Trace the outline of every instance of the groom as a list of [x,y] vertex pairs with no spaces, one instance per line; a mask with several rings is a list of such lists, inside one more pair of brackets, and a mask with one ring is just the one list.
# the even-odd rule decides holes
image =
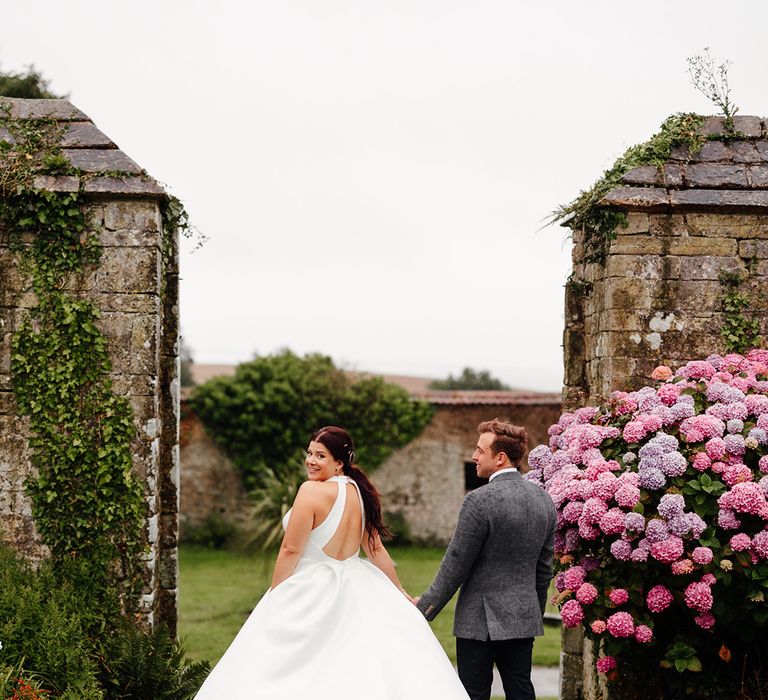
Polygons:
[[535,692],[530,678],[533,638],[543,634],[543,618],[548,588],[552,575],[553,542],[557,513],[548,494],[536,484],[523,479],[518,469],[527,445],[527,434],[524,428],[495,419],[478,425],[479,438],[473,456],[478,476],[489,478],[489,483],[468,493],[462,504],[457,525],[434,581],[425,593],[414,602],[427,619],[432,621],[461,586],[453,624],[456,639],[458,675],[472,700],[489,700],[495,663],[499,671],[507,700],[535,700]]

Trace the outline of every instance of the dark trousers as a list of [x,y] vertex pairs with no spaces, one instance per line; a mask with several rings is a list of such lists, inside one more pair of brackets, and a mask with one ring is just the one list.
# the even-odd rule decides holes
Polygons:
[[490,700],[494,662],[498,668],[503,684],[506,700],[535,700],[535,691],[530,679],[531,675],[532,651],[534,639],[530,638],[492,641],[484,641],[462,638],[457,638],[456,642],[458,675],[471,700]]

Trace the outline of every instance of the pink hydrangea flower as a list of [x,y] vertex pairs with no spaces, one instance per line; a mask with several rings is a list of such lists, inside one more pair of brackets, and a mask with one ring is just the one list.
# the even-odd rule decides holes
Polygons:
[[683,387],[678,384],[672,384],[668,383],[660,386],[657,393],[663,404],[667,406],[671,406],[676,403],[678,397]]
[[605,621],[601,620],[595,620],[590,624],[590,628],[593,633],[597,634],[601,634],[605,632],[607,628]]
[[705,565],[710,563],[713,559],[713,554],[712,550],[708,547],[701,546],[694,549],[691,556],[694,562],[701,565]]
[[608,631],[613,637],[623,638],[632,636],[634,632],[634,622],[632,616],[628,613],[623,611],[614,613],[608,617],[606,622]]
[[763,530],[754,535],[752,539],[752,550],[755,555],[762,559],[768,559],[768,530]]
[[706,573],[701,577],[701,582],[709,586],[714,586],[717,582],[716,577],[711,573]]
[[[754,482],[745,482],[735,483],[730,490],[724,493],[718,500],[718,504],[721,510],[725,509],[737,512],[759,515],[763,510],[764,506],[768,503],[765,494],[759,484]],[[749,468],[744,465],[739,465],[742,466],[749,471]],[[726,473],[733,467],[729,467],[726,471]]]
[[726,455],[726,446],[724,440],[720,437],[714,437],[707,441],[705,448],[707,455],[713,460],[720,460]]
[[576,599],[571,599],[566,602],[561,609],[561,617],[563,625],[568,628],[576,627],[581,624],[584,618],[584,612],[580,603]]
[[584,506],[581,517],[582,521],[588,524],[593,524],[598,523],[603,516],[607,513],[608,507],[604,500],[597,498],[589,498],[584,504]]
[[653,632],[651,628],[645,625],[638,625],[635,629],[634,637],[637,642],[645,644],[650,642],[653,638]]
[[613,535],[622,533],[624,529],[625,512],[618,508],[612,508],[606,512],[600,520],[599,525],[600,529],[607,535]]
[[665,610],[672,603],[673,599],[672,593],[664,586],[659,584],[651,588],[646,595],[646,604],[649,610],[654,613],[659,613]]
[[670,567],[673,575],[686,575],[690,573],[694,570],[694,565],[692,561],[688,559],[682,559],[672,563]]
[[694,616],[694,621],[700,628],[705,629],[711,629],[715,625],[716,621],[715,617],[710,611],[706,611],[695,617]]
[[687,587],[685,591],[685,602],[688,607],[699,612],[705,612],[710,610],[714,602],[710,586],[700,582],[692,582]]
[[722,476],[724,482],[731,486],[751,481],[752,479],[752,473],[750,468],[743,464],[735,464],[727,466]]
[[603,656],[597,660],[596,664],[596,668],[598,673],[605,674],[616,668],[616,661],[614,657],[610,656]]
[[691,361],[678,371],[678,375],[693,379],[711,379],[716,372],[716,368],[708,362],[704,361]]
[[683,540],[679,537],[675,536],[671,536],[661,542],[657,542],[651,545],[650,553],[653,558],[663,563],[671,563],[679,558],[683,554],[684,548]]
[[643,423],[637,420],[634,420],[627,423],[624,428],[622,436],[627,443],[632,444],[638,443],[645,437],[648,432]]
[[663,365],[659,365],[653,370],[651,374],[651,378],[656,381],[665,381],[672,378],[673,374],[672,370],[667,366]]
[[709,455],[705,451],[696,453],[692,462],[692,466],[698,471],[704,472],[712,466],[712,461]]
[[580,566],[573,566],[564,572],[563,577],[563,581],[566,588],[575,591],[585,582],[586,576],[586,572],[584,568]]
[[618,505],[624,508],[632,508],[639,502],[641,495],[639,488],[635,485],[629,484],[621,484],[614,494],[614,499]]
[[751,538],[745,533],[739,533],[730,538],[729,542],[731,549],[735,552],[747,551],[750,550],[752,543]]
[[586,582],[580,586],[576,592],[576,598],[578,602],[584,605],[590,605],[598,598],[598,590],[593,584]]
[[763,455],[759,460],[758,465],[760,472],[764,473],[768,473],[768,455]]
[[609,595],[609,599],[616,605],[621,605],[627,602],[629,598],[629,595],[626,589],[620,588],[616,588],[611,591]]

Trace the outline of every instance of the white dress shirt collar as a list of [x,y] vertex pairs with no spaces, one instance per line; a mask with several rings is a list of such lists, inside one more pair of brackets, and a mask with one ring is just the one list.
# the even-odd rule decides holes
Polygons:
[[518,471],[516,467],[508,467],[510,468],[505,468],[495,472],[489,476],[489,482],[494,478],[499,475],[501,474],[514,472]]

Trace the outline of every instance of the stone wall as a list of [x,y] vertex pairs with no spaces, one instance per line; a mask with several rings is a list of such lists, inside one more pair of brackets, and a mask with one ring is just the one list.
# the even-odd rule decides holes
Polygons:
[[480,422],[495,418],[525,426],[528,430],[531,447],[548,441],[547,430],[560,416],[560,404],[559,400],[543,399],[538,404],[474,405],[456,404],[435,406],[435,414],[421,435],[406,446],[398,450],[373,473],[372,480],[381,493],[383,511],[402,512],[415,539],[446,546],[454,530],[461,504],[466,493],[464,464],[471,462],[478,436],[477,427]]
[[248,511],[249,501],[238,472],[232,463],[206,432],[200,420],[183,401],[182,411],[180,443],[182,471],[180,524],[182,538],[187,528],[198,526],[205,520],[214,515],[231,524],[238,525],[242,523]]
[[[112,378],[115,393],[128,397],[133,409],[136,431],[132,446],[134,473],[143,485],[147,509],[146,535],[149,549],[140,611],[149,625],[161,621],[175,629],[177,590],[178,436],[178,276],[175,241],[170,241],[169,264],[164,269],[162,256],[163,238],[159,198],[92,198],[88,205],[88,218],[104,249],[99,267],[70,281],[69,290],[92,300],[101,312],[100,327],[106,338],[113,367]],[[31,472],[27,442],[27,423],[16,414],[10,374],[10,340],[25,312],[36,303],[18,270],[16,256],[8,249],[8,236],[0,233],[0,541],[7,542],[34,561],[46,555],[31,516],[31,505],[24,492],[24,482]]]
[[[620,228],[604,265],[574,263],[575,284],[568,284],[566,296],[565,363],[565,402],[574,405],[597,400],[616,389],[636,389],[648,382],[653,368],[661,363],[676,366],[696,357],[704,357],[723,348],[719,333],[723,323],[721,271],[741,273],[745,279],[742,290],[750,296],[751,306],[760,319],[762,335],[768,334],[768,217],[758,215],[690,213],[664,214],[629,212],[627,229]],[[581,257],[580,232],[574,232],[574,259]]]
[[[547,429],[560,415],[560,400],[546,396],[537,402],[499,405],[437,405],[433,419],[420,436],[404,447],[394,452],[370,477],[382,496],[382,507],[385,512],[399,512],[404,515],[412,535],[420,540],[438,545],[446,545],[455,527],[460,506],[465,495],[464,464],[471,461],[477,439],[476,426],[482,421],[497,417],[525,426],[528,430],[532,447],[548,440]],[[182,482],[181,487],[181,526],[196,525],[214,512],[230,523],[238,524],[249,503],[234,466],[206,433],[198,418],[191,412],[184,410],[181,439]]]
[[[750,297],[750,312],[759,318],[762,337],[768,336],[768,216],[721,209],[709,213],[674,210],[669,213],[629,211],[627,228],[619,228],[604,264],[578,262],[583,255],[582,233],[574,230],[573,275],[566,288],[564,346],[565,368],[564,411],[586,404],[597,404],[613,390],[634,390],[652,382],[649,375],[659,363],[674,367],[724,349],[720,334],[723,321],[721,271],[741,273],[744,281],[740,289]],[[604,696],[605,691],[596,680],[591,648],[583,657],[578,631],[570,630],[565,633],[561,663],[561,700],[594,699]]]

